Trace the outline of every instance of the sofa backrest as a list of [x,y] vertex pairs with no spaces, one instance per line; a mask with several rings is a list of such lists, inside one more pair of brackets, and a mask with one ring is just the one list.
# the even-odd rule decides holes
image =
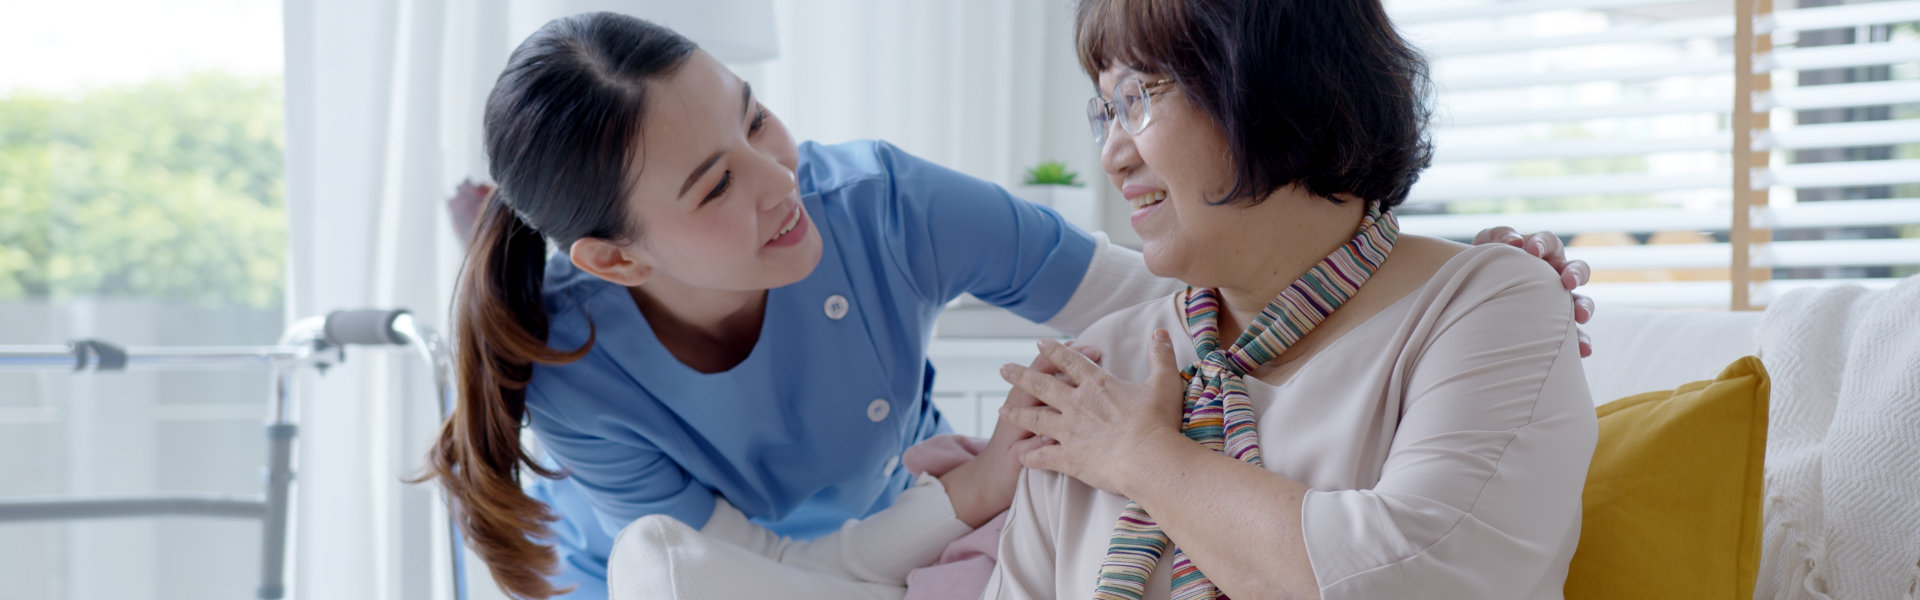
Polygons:
[[1585,327],[1593,343],[1593,355],[1583,361],[1593,399],[1596,405],[1638,393],[1673,388],[1687,382],[1711,379],[1735,359],[1759,352],[1755,336],[1762,312],[1699,311],[1610,308],[1602,306]]

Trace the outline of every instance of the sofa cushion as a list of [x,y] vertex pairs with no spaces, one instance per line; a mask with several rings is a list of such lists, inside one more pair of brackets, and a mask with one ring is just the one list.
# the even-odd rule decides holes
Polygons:
[[1761,501],[1770,382],[1760,359],[1749,356],[1733,361],[1716,379],[1685,384],[1674,390],[1644,393],[1599,406],[1599,440],[1584,490],[1581,535],[1565,587],[1567,599],[1751,599],[1759,562]]

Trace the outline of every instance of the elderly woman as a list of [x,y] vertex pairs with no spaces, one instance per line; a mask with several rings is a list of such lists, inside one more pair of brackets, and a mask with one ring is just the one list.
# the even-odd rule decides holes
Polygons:
[[1082,65],[1099,90],[1089,110],[1104,169],[1129,202],[1150,271],[1188,283],[1187,290],[1108,315],[1079,338],[1106,355],[1099,365],[1049,340],[1040,349],[1064,376],[1008,364],[1002,375],[1045,405],[1002,409],[1006,420],[1054,441],[1021,457],[1028,470],[1015,496],[988,598],[1559,598],[1579,532],[1582,485],[1598,433],[1581,366],[1575,322],[1552,269],[1522,251],[1499,245],[1469,246],[1399,233],[1393,212],[1428,161],[1425,63],[1394,29],[1377,0],[1086,0],[1078,9],[1076,32]]

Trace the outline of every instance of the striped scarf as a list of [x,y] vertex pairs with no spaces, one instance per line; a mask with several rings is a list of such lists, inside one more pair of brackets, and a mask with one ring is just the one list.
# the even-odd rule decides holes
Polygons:
[[[1185,328],[1193,341],[1199,361],[1181,374],[1188,381],[1182,428],[1187,437],[1215,451],[1261,467],[1262,463],[1254,413],[1242,378],[1283,353],[1352,296],[1385,261],[1398,235],[1397,220],[1373,202],[1353,239],[1318,264],[1271,301],[1230,348],[1219,348],[1218,313],[1220,304],[1216,290],[1188,288],[1180,297],[1185,310]],[[1096,600],[1142,600],[1151,573],[1171,541],[1139,504],[1130,501],[1115,527],[1094,594]],[[1226,599],[1225,595],[1197,569],[1180,549],[1174,548],[1171,597],[1175,600]]]

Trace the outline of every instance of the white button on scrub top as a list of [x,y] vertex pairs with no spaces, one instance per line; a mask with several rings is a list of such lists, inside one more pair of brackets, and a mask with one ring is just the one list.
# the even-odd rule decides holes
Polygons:
[[897,456],[890,456],[883,467],[883,473],[890,476],[896,471],[899,465],[900,461],[899,457]]
[[827,317],[834,320],[840,320],[847,314],[849,307],[849,303],[846,297],[838,294],[835,294],[828,297],[824,305],[824,310]]
[[880,398],[872,401],[867,408],[867,417],[872,421],[877,423],[883,421],[890,412],[890,404],[885,398]]

